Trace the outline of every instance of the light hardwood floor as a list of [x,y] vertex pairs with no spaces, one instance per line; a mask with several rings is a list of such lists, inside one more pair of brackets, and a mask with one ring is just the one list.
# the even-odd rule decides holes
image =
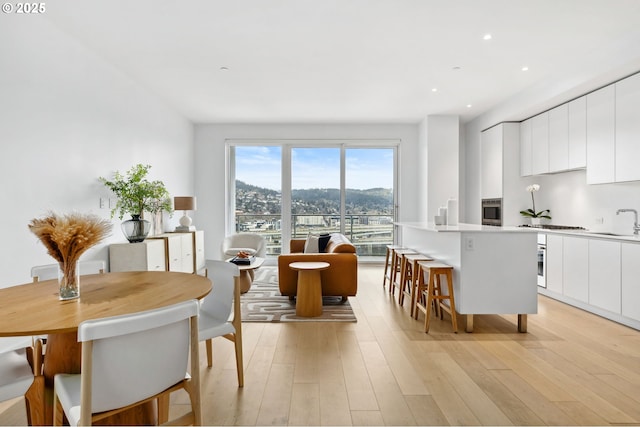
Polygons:
[[[238,389],[232,343],[222,339],[214,340],[215,366],[209,370],[203,356],[202,367],[204,418],[206,425],[625,425],[640,425],[640,332],[541,296],[538,315],[529,315],[527,334],[516,333],[516,316],[474,316],[474,333],[452,333],[449,318],[432,320],[429,334],[422,333],[423,315],[418,322],[409,317],[407,303],[402,309],[382,287],[382,266],[360,266],[358,296],[350,300],[358,319],[357,323],[244,323],[245,388]],[[0,404],[0,425],[20,425],[26,423],[22,398]],[[184,411],[185,395],[172,400],[172,411]]]

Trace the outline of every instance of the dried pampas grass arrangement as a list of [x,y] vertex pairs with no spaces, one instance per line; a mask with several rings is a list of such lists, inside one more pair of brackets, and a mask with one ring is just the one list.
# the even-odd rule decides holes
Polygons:
[[64,276],[64,282],[70,284],[75,282],[77,261],[84,252],[104,239],[111,233],[112,226],[111,222],[92,214],[71,213],[60,215],[50,212],[46,217],[32,219],[28,226],[30,231],[34,233],[47,249],[49,255],[53,257],[59,264]]

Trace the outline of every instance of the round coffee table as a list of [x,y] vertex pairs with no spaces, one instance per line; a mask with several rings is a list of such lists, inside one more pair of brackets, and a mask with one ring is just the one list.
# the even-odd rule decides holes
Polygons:
[[264,263],[265,259],[260,257],[255,257],[250,264],[236,264],[240,271],[239,281],[240,285],[240,289],[241,293],[245,293],[249,291],[251,287],[253,281],[254,275],[254,270],[259,268]]
[[296,315],[302,317],[315,317],[322,315],[322,297],[321,276],[320,272],[330,267],[330,264],[326,262],[295,262],[288,265],[292,269],[298,271],[296,306]]

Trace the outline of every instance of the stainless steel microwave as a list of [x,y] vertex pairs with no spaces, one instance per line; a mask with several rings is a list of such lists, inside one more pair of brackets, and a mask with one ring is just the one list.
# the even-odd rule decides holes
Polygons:
[[493,199],[482,199],[482,225],[502,226],[502,198],[495,198]]

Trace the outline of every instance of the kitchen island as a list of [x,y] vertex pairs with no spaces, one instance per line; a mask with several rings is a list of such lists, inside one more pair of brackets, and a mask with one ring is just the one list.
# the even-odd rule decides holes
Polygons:
[[537,232],[526,228],[510,227],[484,226],[471,224],[459,224],[455,226],[436,226],[432,223],[416,222],[398,222],[402,246],[410,248],[454,267],[454,295],[457,312],[466,316],[466,332],[473,332],[473,314],[514,314],[518,316],[518,331],[527,332],[527,314],[537,314]]

